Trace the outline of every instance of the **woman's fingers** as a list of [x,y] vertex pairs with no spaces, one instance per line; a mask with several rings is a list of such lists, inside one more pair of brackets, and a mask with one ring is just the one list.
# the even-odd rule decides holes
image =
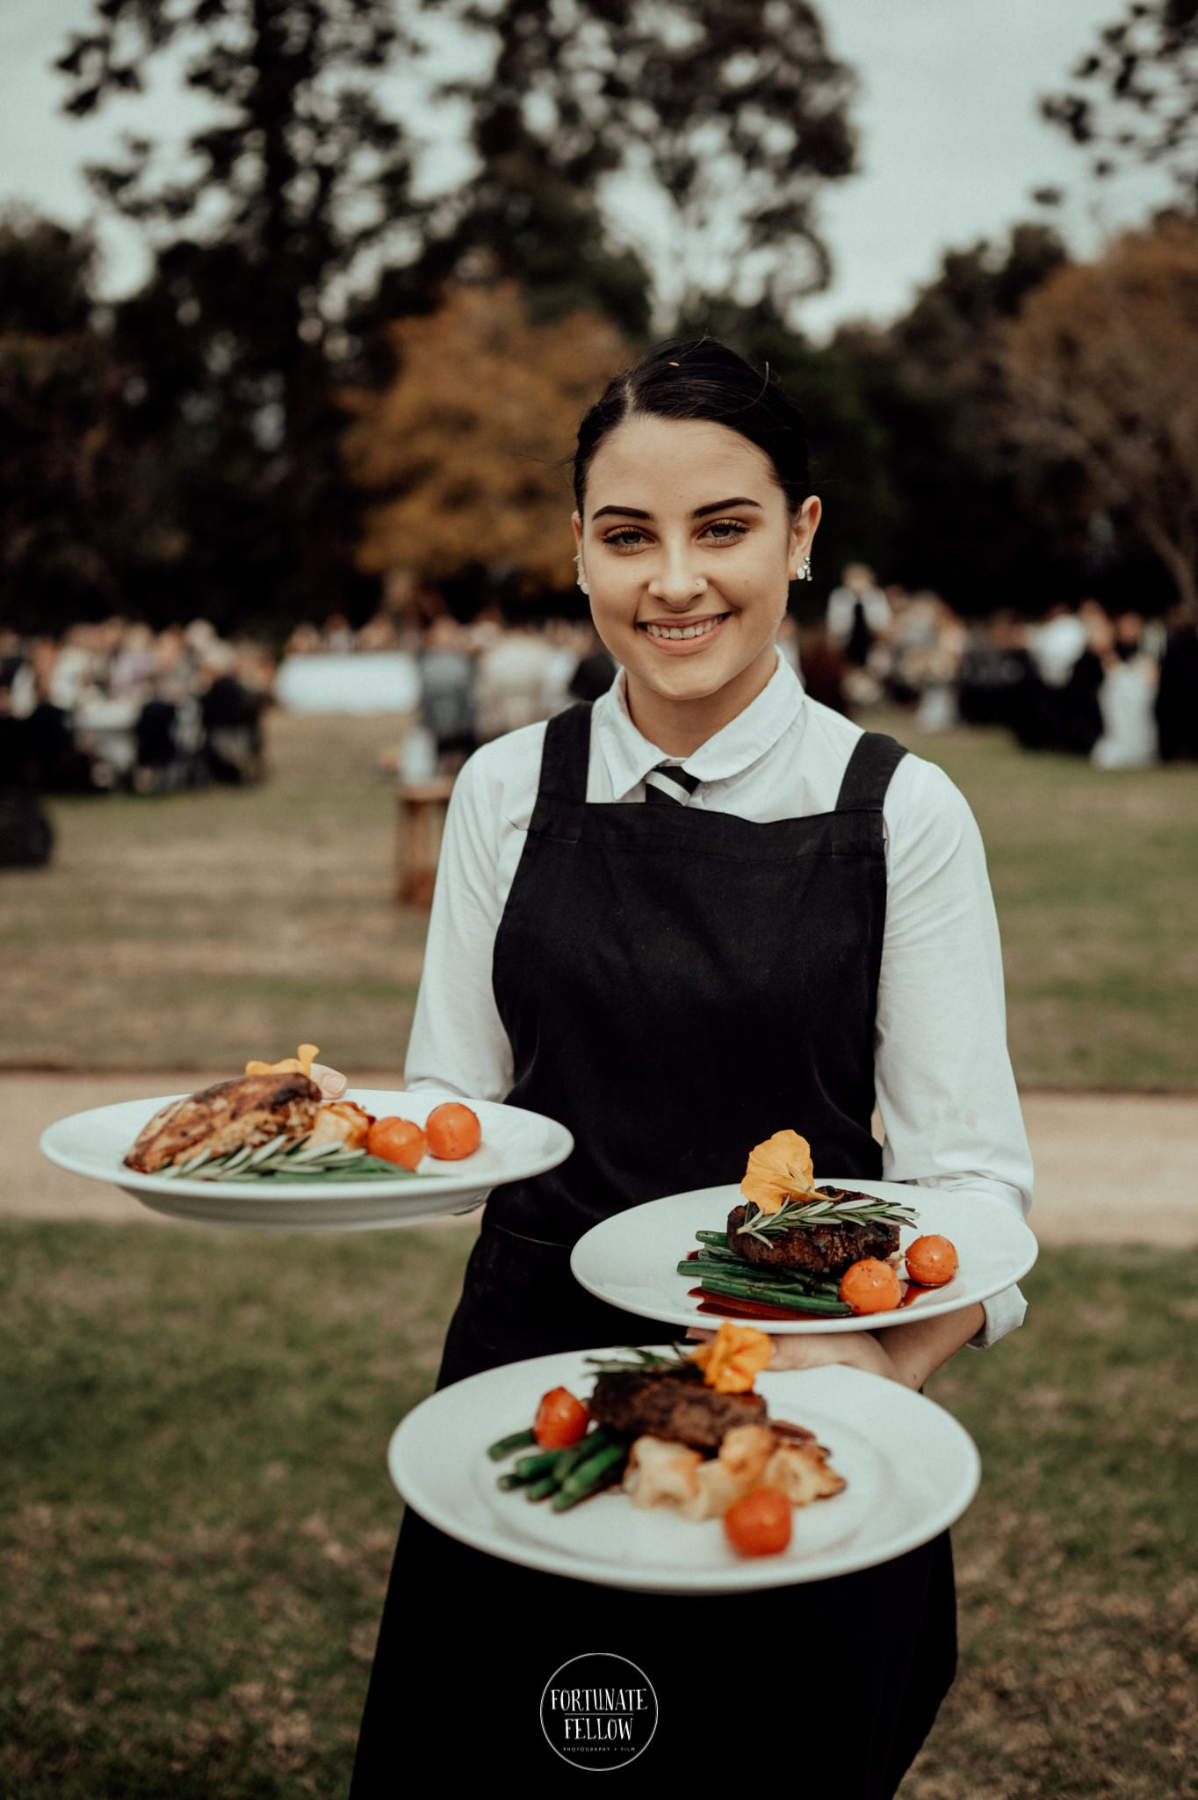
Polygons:
[[845,1364],[901,1381],[902,1377],[893,1360],[875,1335],[863,1330],[843,1333],[794,1334],[774,1337],[770,1370],[801,1369],[833,1364]]
[[323,1100],[330,1101],[340,1099],[346,1092],[349,1084],[347,1076],[330,1066],[314,1062],[311,1066],[311,1077],[321,1089]]

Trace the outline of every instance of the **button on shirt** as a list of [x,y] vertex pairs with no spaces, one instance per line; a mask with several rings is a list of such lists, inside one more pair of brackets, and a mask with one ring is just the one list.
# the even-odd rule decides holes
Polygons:
[[[1031,1200],[1032,1165],[1007,1048],[1000,941],[980,835],[965,798],[939,767],[908,752],[891,778],[883,809],[887,865],[887,911],[877,1004],[875,1074],[878,1113],[884,1130],[883,1177],[996,1200],[1025,1215]],[[493,946],[535,806],[545,725],[538,722],[487,744],[466,763],[455,785],[447,816],[420,989],[406,1063],[406,1083],[502,1101],[514,1081],[510,1045],[497,1010],[491,980]],[[861,727],[807,697],[783,657],[758,698],[681,763],[699,783],[688,805],[761,823],[831,811]],[[587,803],[644,803],[646,774],[662,761],[662,749],[641,736],[628,711],[624,673],[593,705]],[[982,1348],[1021,1324],[1027,1307],[1017,1287],[985,1302],[986,1324],[971,1342]]]

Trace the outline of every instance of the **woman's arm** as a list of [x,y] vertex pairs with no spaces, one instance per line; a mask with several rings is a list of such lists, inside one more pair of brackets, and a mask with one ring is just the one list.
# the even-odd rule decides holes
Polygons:
[[[891,1379],[919,1391],[931,1374],[974,1337],[985,1323],[985,1312],[980,1302],[959,1311],[874,1332],[863,1329],[857,1332],[774,1335],[769,1370],[794,1370],[843,1363]],[[686,1332],[689,1339],[711,1342],[716,1333],[693,1327]]]
[[480,1099],[503,1100],[513,1080],[510,1046],[498,1014],[492,986],[492,961],[495,938],[506,897],[500,869],[503,861],[505,742],[476,753],[459,773],[448,807],[426,942],[423,970],[405,1062],[405,1079],[409,1088],[437,1088]]
[[[879,985],[875,1066],[878,1103],[885,1131],[883,1174],[889,1180],[909,1181],[1010,1207],[1023,1217],[1031,1200],[1032,1164],[1007,1047],[1001,946],[980,833],[966,800],[938,767],[910,755],[898,765],[884,809],[889,833],[887,917]],[[980,1330],[967,1340],[985,1346],[1021,1324],[1026,1305],[1015,1287],[986,1302]]]
[[[978,1302],[957,1312],[895,1326],[875,1333],[867,1331],[774,1336],[770,1369],[799,1369],[840,1362],[882,1375],[913,1389],[921,1389],[930,1375],[976,1335],[986,1320],[983,1306]],[[691,1330],[687,1336],[709,1339],[715,1334]]]

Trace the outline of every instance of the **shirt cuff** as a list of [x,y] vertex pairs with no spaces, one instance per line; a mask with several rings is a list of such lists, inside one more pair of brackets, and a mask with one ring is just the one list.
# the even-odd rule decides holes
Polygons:
[[1019,1287],[1013,1286],[984,1301],[985,1323],[973,1337],[967,1341],[969,1346],[981,1349],[989,1348],[1001,1338],[1022,1325],[1027,1311],[1027,1303]]

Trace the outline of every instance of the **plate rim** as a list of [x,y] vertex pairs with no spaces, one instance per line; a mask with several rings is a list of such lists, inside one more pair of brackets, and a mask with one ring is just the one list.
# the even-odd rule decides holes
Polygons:
[[[882,1556],[865,1547],[818,1562],[777,1564],[772,1558],[745,1558],[744,1563],[698,1572],[695,1580],[681,1585],[668,1569],[661,1579],[628,1579],[628,1569],[617,1563],[586,1562],[573,1553],[557,1552],[537,1538],[518,1540],[525,1554],[511,1555],[512,1541],[501,1530],[465,1518],[449,1528],[438,1504],[419,1492],[419,1481],[401,1482],[398,1464],[446,1394],[471,1382],[485,1383],[502,1372],[529,1370],[530,1390],[534,1385],[532,1371],[545,1368],[538,1381],[570,1380],[570,1366],[595,1350],[557,1352],[484,1371],[430,1394],[407,1413],[390,1434],[386,1459],[389,1476],[406,1503],[436,1528],[482,1552],[541,1571],[599,1585],[653,1593],[687,1595],[737,1593],[837,1578],[888,1562],[932,1540],[961,1517],[975,1499],[981,1480],[981,1456],[967,1429],[940,1403],[882,1376],[840,1363],[812,1369],[765,1372],[759,1379],[803,1378],[809,1386],[833,1388],[831,1397],[815,1403],[828,1411],[844,1411],[851,1419],[855,1400],[865,1393],[870,1395],[893,1416],[896,1405],[893,1389],[899,1388],[898,1413],[935,1422],[935,1429],[956,1446],[961,1456],[960,1480],[954,1496],[889,1541]],[[464,1479],[458,1483],[458,1492],[470,1492],[470,1482]],[[453,1434],[440,1430],[440,1442],[453,1441]],[[848,1402],[835,1392],[847,1384]],[[486,1446],[480,1442],[476,1454],[485,1456]],[[419,1424],[408,1424],[422,1414]]]
[[[643,1209],[720,1194],[740,1194],[737,1182],[686,1190],[649,1201],[608,1216],[586,1231],[571,1249],[570,1268],[576,1282],[597,1298],[630,1313],[683,1329],[688,1327],[707,1328],[725,1317],[737,1324],[751,1323],[768,1335],[787,1336],[883,1329],[933,1317],[942,1317],[993,1297],[1024,1278],[1036,1263],[1040,1245],[1026,1218],[1017,1219],[996,1198],[982,1193],[970,1198],[970,1204],[987,1209],[1023,1236],[1026,1261],[1018,1272],[964,1298],[932,1300],[920,1304],[918,1312],[905,1307],[874,1314],[823,1319],[749,1320],[740,1314],[700,1313],[695,1302],[683,1317],[683,1305],[644,1312],[625,1295],[615,1300],[609,1290],[596,1285],[580,1271],[580,1253],[587,1242]],[[939,1198],[966,1198],[961,1192],[913,1182],[897,1182],[871,1178],[830,1176],[821,1178],[819,1186],[856,1186],[860,1191],[909,1196],[923,1189]]]

